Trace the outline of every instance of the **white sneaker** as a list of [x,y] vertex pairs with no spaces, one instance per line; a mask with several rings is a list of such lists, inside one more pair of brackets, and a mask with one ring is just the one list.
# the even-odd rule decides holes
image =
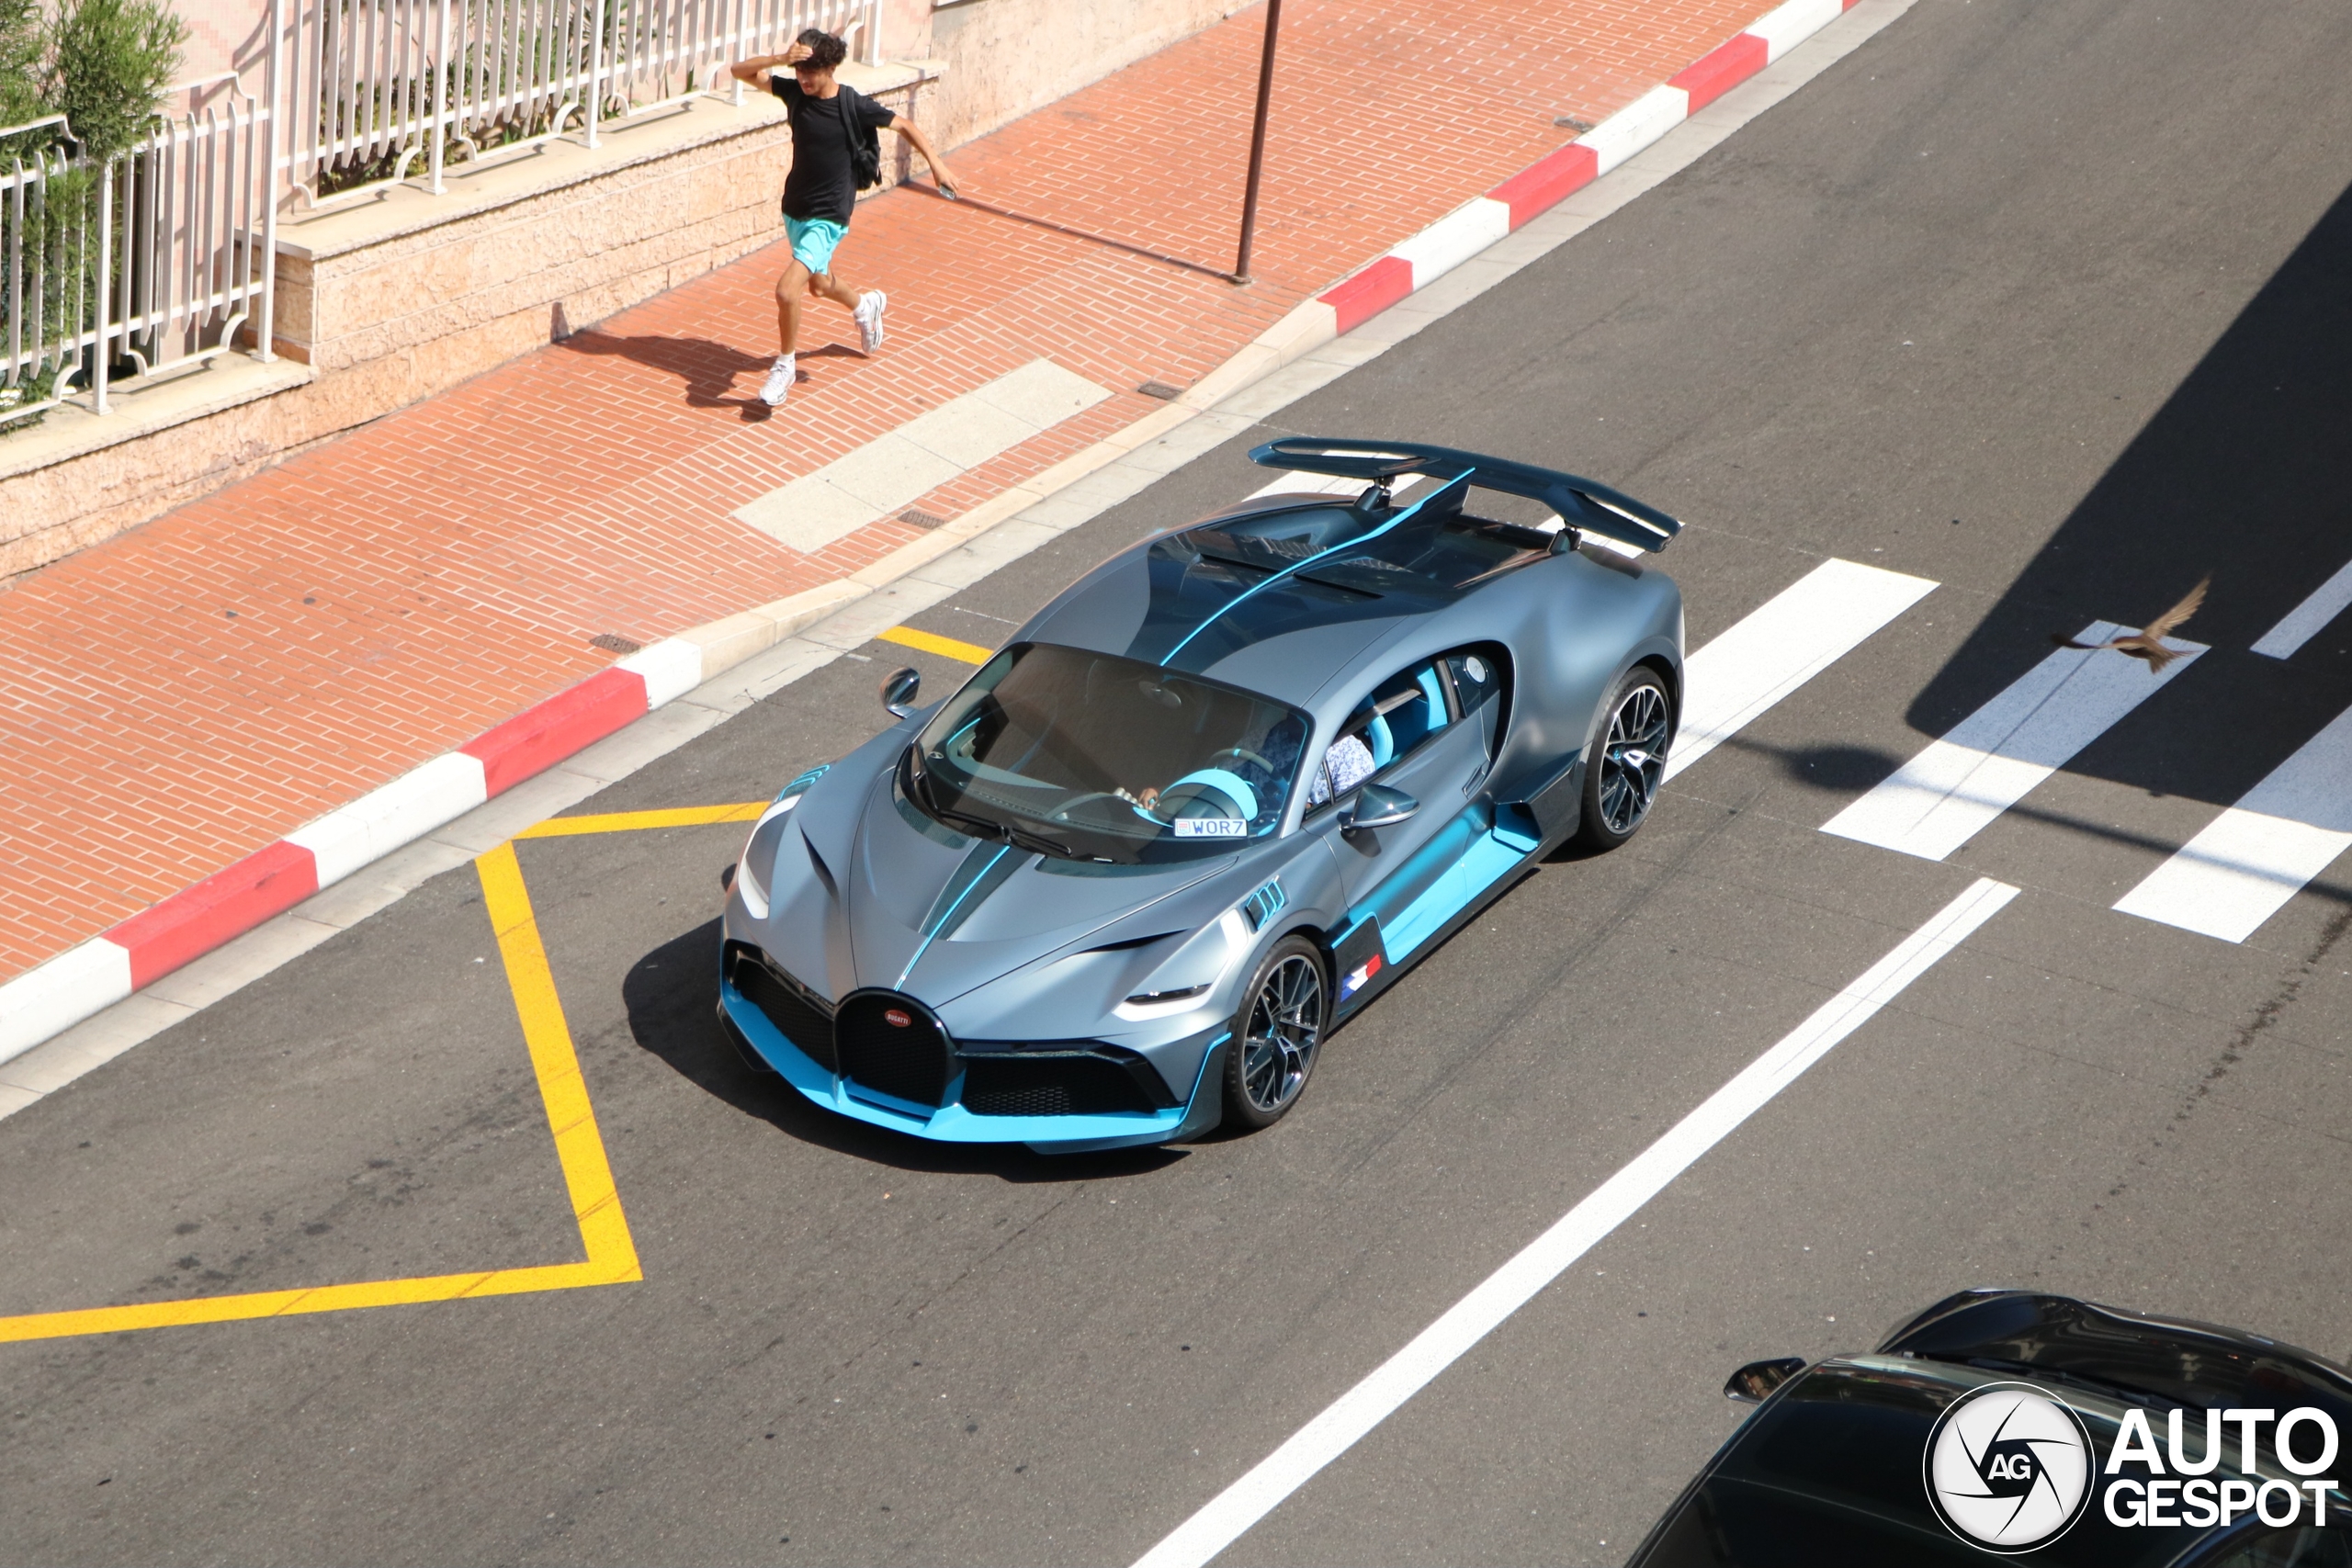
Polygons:
[[854,310],[854,318],[861,333],[863,353],[871,356],[884,342],[885,334],[882,319],[887,304],[887,296],[882,290],[869,290],[863,294]]
[[784,405],[796,377],[796,354],[786,354],[775,359],[761,390],[762,401],[772,407]]

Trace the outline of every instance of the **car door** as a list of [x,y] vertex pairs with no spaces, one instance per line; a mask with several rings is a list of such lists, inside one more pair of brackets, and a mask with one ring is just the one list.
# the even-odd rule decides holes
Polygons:
[[[1310,807],[1309,826],[1328,835],[1351,908],[1363,905],[1462,814],[1486,773],[1491,752],[1494,705],[1473,702],[1466,708],[1447,658],[1418,661],[1381,682],[1351,716],[1324,762],[1350,738],[1370,746],[1374,771],[1366,778],[1350,783],[1328,802]],[[1405,821],[1380,828],[1341,832],[1339,821],[1367,783],[1403,791],[1418,803],[1418,809]]]

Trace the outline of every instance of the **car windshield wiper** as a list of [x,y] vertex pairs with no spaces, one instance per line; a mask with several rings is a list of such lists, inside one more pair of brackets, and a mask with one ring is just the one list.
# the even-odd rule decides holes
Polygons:
[[933,814],[947,823],[971,832],[973,836],[1011,843],[1021,848],[1069,859],[1096,858],[1081,856],[1073,847],[1046,836],[986,818],[944,807],[926,798]]
[[1009,840],[1017,846],[1069,859],[1091,858],[1080,856],[1073,847],[1046,836],[1030,830],[1005,825],[1003,830]]

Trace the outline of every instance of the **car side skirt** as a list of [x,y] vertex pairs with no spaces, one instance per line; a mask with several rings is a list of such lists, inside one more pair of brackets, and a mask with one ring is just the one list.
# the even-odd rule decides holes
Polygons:
[[[1384,926],[1382,965],[1359,987],[1340,998],[1333,1011],[1334,1025],[1353,1014],[1532,872],[1534,863],[1552,847],[1521,807],[1495,807],[1495,823],[1476,835],[1442,874]],[[1341,932],[1334,943],[1335,952],[1347,950],[1357,929],[1379,918],[1367,910]],[[1347,974],[1334,976],[1335,990],[1346,983]]]

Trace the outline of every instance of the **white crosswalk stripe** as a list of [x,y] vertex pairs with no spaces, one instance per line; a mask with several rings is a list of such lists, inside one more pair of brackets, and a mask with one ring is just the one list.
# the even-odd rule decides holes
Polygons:
[[1833,558],[1687,657],[1684,710],[1665,777],[1676,776],[1907,609],[1937,586],[1935,581]]
[[2352,845],[2352,709],[2339,716],[2112,907],[2120,911],[2234,942],[2243,942]]
[[2252,646],[2253,652],[2281,660],[2289,658],[2352,604],[2352,562],[2348,562]]
[[[2205,645],[2168,640],[2185,655],[2153,674],[2146,664],[2116,651],[2057,650],[1823,826],[1822,831],[1935,861],[1950,855],[2188,666]],[[2126,629],[2102,621],[2086,628],[2075,640],[2098,643]]]

